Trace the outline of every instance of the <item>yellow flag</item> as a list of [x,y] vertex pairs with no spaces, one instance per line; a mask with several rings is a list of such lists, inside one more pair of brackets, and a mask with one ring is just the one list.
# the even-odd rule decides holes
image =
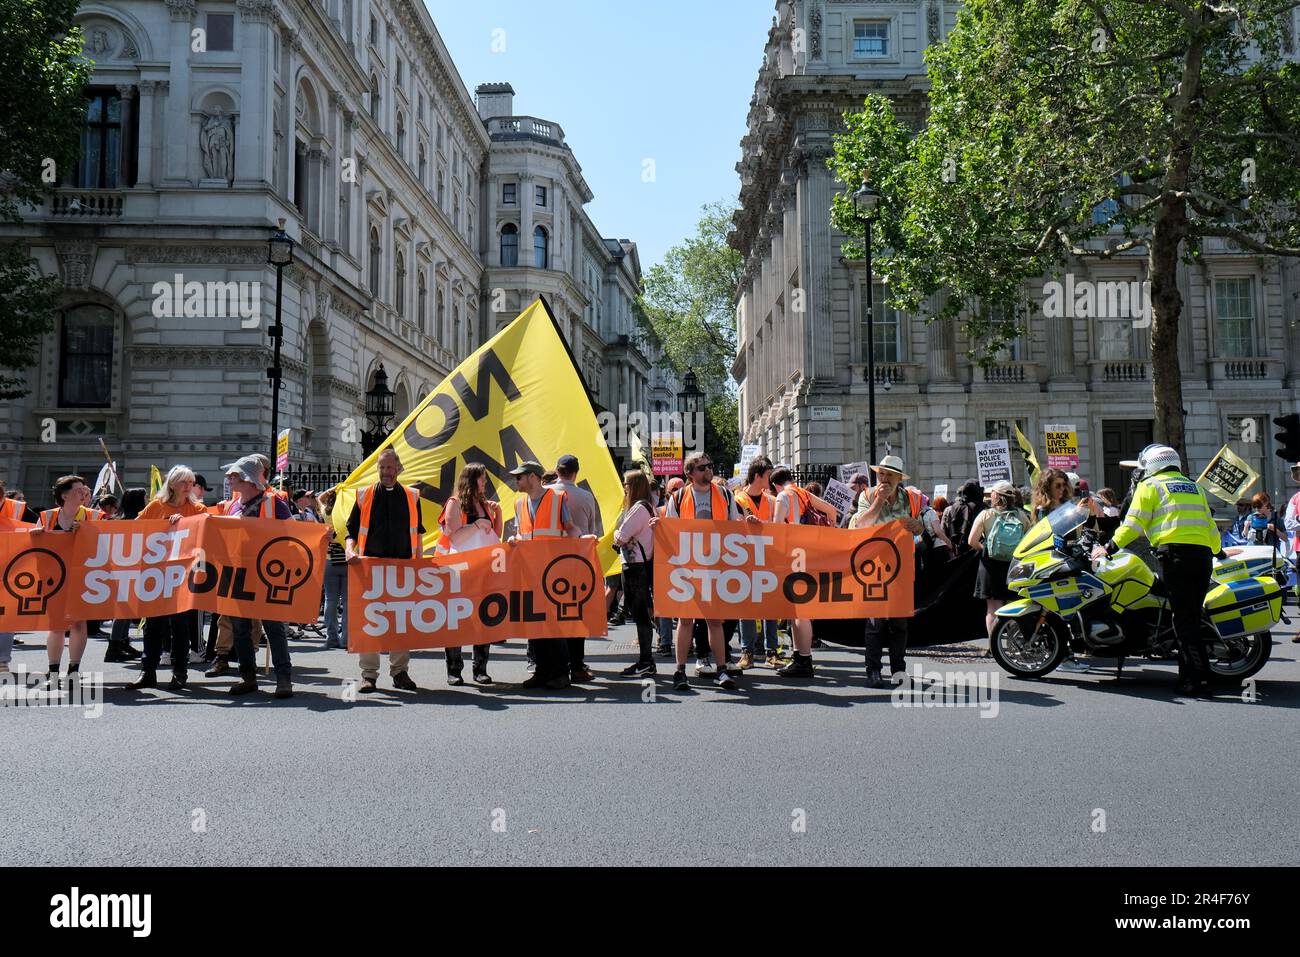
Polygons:
[[156,466],[150,465],[149,499],[152,500],[163,487],[163,479],[161,474]]
[[1205,490],[1212,493],[1226,502],[1235,503],[1249,487],[1259,480],[1259,476],[1246,461],[1237,456],[1225,445],[1208,465],[1197,481]]
[[633,429],[628,432],[630,455],[630,461],[638,467],[649,476],[653,475],[652,465],[643,442]]
[[356,490],[378,482],[377,459],[381,450],[391,447],[397,452],[403,468],[398,480],[402,485],[429,484],[437,503],[421,498],[426,554],[430,554],[440,532],[436,521],[447,498],[454,494],[458,475],[466,463],[478,462],[487,468],[489,497],[501,503],[504,521],[512,521],[517,490],[509,472],[522,461],[535,460],[550,471],[561,455],[572,454],[580,460],[578,484],[587,487],[598,502],[602,526],[598,552],[607,574],[619,560],[613,546],[613,528],[622,505],[622,486],[583,382],[545,302],[539,299],[464,361],[420,403],[394,431],[340,486],[332,518],[341,535],[355,502]]
[[1034,483],[1040,468],[1032,445],[1017,426],[1013,424],[1015,431],[1015,438],[1024,461],[1028,474],[1028,481],[1030,485]]

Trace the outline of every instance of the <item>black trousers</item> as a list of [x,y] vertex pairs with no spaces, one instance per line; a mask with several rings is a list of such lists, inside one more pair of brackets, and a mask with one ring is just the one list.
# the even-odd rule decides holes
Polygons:
[[156,671],[165,646],[171,655],[171,667],[174,674],[183,678],[188,674],[188,659],[196,625],[194,612],[182,612],[176,614],[145,619],[143,640],[144,648],[142,667],[145,672]]
[[651,563],[624,563],[622,576],[625,606],[630,613],[636,626],[639,654],[639,661],[643,663],[652,661],[652,637],[654,633],[651,618],[651,580],[652,568]]
[[870,618],[866,620],[865,631],[866,666],[868,670],[880,671],[882,666],[882,647],[887,639],[888,643],[891,673],[906,671],[905,658],[910,618]]
[[547,680],[560,677],[570,677],[569,645],[571,640],[558,638],[528,640],[529,653],[536,665],[535,674]]
[[585,666],[585,638],[571,638],[566,640],[568,661],[571,671]]
[[1183,544],[1169,544],[1156,549],[1156,556],[1161,568],[1162,581],[1169,596],[1174,628],[1179,650],[1179,678],[1196,681],[1210,679],[1209,662],[1201,631],[1201,623],[1204,601],[1211,579],[1213,554],[1206,546]]
[[[447,647],[445,651],[447,666],[449,674],[458,675],[462,674],[464,661],[463,656],[463,647]],[[478,673],[486,671],[491,644],[473,645],[473,672]]]

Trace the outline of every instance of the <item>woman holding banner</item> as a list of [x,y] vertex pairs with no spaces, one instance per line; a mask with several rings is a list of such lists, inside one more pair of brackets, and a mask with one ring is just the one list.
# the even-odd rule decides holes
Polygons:
[[[501,544],[503,523],[500,505],[487,499],[487,469],[482,463],[467,463],[458,477],[456,494],[448,499],[438,521],[443,530],[438,551],[445,549],[449,554]],[[494,683],[486,671],[491,644],[474,645],[472,671],[474,683],[485,685]],[[445,650],[449,684],[456,686],[463,685],[463,648],[449,646]]]
[[[52,488],[56,507],[40,512],[40,523],[29,533],[35,536],[49,532],[74,532],[83,521],[98,520],[102,514],[85,506],[91,495],[91,490],[81,476],[69,475],[60,478]],[[57,686],[64,645],[65,635],[68,640],[69,664],[69,682],[78,671],[87,641],[87,622],[69,622],[66,630],[51,631],[47,633],[47,651],[49,665],[46,683],[48,687]]]
[[[146,618],[144,624],[144,654],[140,677],[127,687],[137,690],[157,687],[157,672],[164,644],[169,647],[172,678],[167,687],[171,691],[183,690],[187,686],[189,654],[192,645],[197,644],[198,626],[195,611],[185,611],[173,614]],[[166,520],[173,525],[182,518],[203,514],[207,511],[195,489],[195,474],[188,466],[176,465],[169,470],[160,489],[136,518],[142,521]]]
[[613,542],[620,551],[623,564],[622,575],[626,606],[633,618],[636,627],[639,652],[637,662],[622,671],[624,677],[642,677],[655,675],[657,670],[652,656],[651,587],[652,582],[653,534],[650,522],[656,515],[648,480],[644,472],[638,469],[625,471],[623,485],[625,494],[622,512],[617,521]]

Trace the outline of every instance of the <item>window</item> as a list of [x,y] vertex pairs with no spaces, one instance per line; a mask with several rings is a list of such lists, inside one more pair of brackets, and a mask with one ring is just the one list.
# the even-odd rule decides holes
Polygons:
[[308,195],[308,165],[306,151],[306,144],[299,142],[295,151],[294,162],[294,205],[303,217],[307,217]]
[[63,314],[60,336],[59,406],[64,407],[106,407],[110,405],[111,395],[113,341],[113,316],[111,310],[103,306],[88,304],[72,308]]
[[113,188],[121,185],[120,157],[122,150],[122,125],[121,100],[116,92],[88,91],[89,102],[81,140],[81,151],[76,186],[83,188]]
[[445,204],[444,200],[445,194],[445,179],[443,171],[439,169],[437,177],[437,203],[440,209],[445,209]]
[[396,147],[400,157],[405,158],[405,144],[406,132],[404,115],[399,111],[396,117]]
[[502,183],[502,205],[507,206],[515,206],[517,202],[517,184],[513,183]]
[[373,13],[369,18],[369,43],[376,46],[379,44],[378,35],[377,20]]
[[535,204],[539,207],[547,207],[547,188],[544,186],[535,186]]
[[377,228],[373,227],[370,232],[369,253],[369,287],[371,294],[377,297],[379,295],[381,258],[379,235]]
[[339,206],[339,234],[342,248],[345,253],[351,254],[351,248],[350,239],[351,235],[350,220],[350,190],[345,183],[340,191]]
[[454,228],[459,230],[460,220],[460,206],[459,197],[458,195],[453,198],[453,214],[452,219]]
[[453,307],[454,323],[452,346],[452,351],[458,358],[462,354],[460,306],[458,304]]
[[[1265,479],[1264,486],[1271,485],[1268,479],[1273,473],[1273,463],[1276,459],[1271,460],[1266,451],[1266,443],[1262,439],[1269,424],[1269,418],[1263,411],[1256,413],[1228,416],[1226,421],[1227,433],[1227,445],[1229,450],[1241,457]],[[1243,436],[1251,440],[1243,442]],[[1261,490],[1257,488],[1251,491]]]
[[438,151],[443,149],[443,130],[440,122],[436,122],[436,143]]
[[234,51],[234,14],[207,13],[206,18],[206,50],[209,52]]
[[549,269],[549,241],[547,231],[540,225],[534,229],[534,258],[536,267],[542,269]]
[[398,57],[395,62],[395,85],[399,88],[403,86],[403,61]]
[[404,255],[400,251],[396,255],[394,303],[395,309],[400,317],[405,318],[405,299],[406,269]]
[[[871,332],[874,343],[874,363],[897,363],[902,361],[902,317],[898,310],[886,304],[887,288],[883,283],[874,283],[873,288],[873,300],[871,309],[873,320]],[[861,362],[867,362],[867,307],[866,286],[864,282],[861,286],[860,319],[859,321]]]
[[502,266],[518,266],[518,228],[513,224],[507,224],[501,229],[500,240],[500,257]]
[[371,118],[377,123],[379,122],[380,98],[380,86],[377,74],[371,74],[371,84],[369,110]]
[[420,270],[418,278],[417,309],[417,324],[421,331],[427,331],[427,285],[424,270]]
[[418,146],[418,177],[422,185],[427,187],[427,163],[426,148],[424,143],[420,142]]
[[1253,278],[1215,279],[1215,336],[1217,357],[1225,358],[1248,357],[1253,355],[1253,329],[1254,309]]
[[854,21],[853,53],[854,57],[883,57],[889,55],[888,45],[889,21]]
[[436,300],[436,328],[433,332],[440,338],[445,337],[445,307],[444,294],[441,288],[437,291]]
[[418,92],[417,97],[417,117],[419,122],[425,122],[425,100],[422,92]]
[[473,229],[473,214],[471,210],[467,209],[467,224],[466,229],[467,237],[472,244],[473,241],[474,232]]

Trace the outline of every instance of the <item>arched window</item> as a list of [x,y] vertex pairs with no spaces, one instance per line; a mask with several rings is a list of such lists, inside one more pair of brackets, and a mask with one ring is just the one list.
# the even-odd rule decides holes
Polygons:
[[370,117],[377,123],[379,122],[380,112],[380,84],[377,74],[372,74],[370,80]]
[[549,256],[549,239],[545,228],[539,225],[534,229],[534,251],[535,267],[542,269],[548,268]]
[[421,331],[427,331],[427,284],[424,271],[420,270],[418,276],[417,322]]
[[67,310],[63,316],[60,333],[59,406],[64,407],[108,407],[111,401],[112,365],[114,324],[112,311],[106,307],[94,304],[83,304]]
[[405,258],[401,252],[397,252],[395,258],[395,280],[394,305],[399,317],[405,317],[405,295],[406,273]]
[[379,296],[381,259],[379,231],[373,226],[370,232],[369,253],[369,286],[371,294],[375,296]]
[[502,266],[518,266],[518,228],[513,224],[508,223],[502,228],[500,236],[500,257]]

